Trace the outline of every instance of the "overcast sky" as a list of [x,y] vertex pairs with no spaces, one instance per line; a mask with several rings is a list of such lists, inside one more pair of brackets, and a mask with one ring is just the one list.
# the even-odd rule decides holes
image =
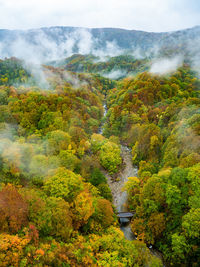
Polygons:
[[26,29],[53,26],[69,26],[94,27],[110,27],[151,31],[172,31],[192,27],[196,25],[200,25],[200,0],[0,0],[0,29]]

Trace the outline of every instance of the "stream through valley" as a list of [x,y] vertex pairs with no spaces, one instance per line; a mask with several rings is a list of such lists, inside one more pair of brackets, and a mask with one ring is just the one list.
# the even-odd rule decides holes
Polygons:
[[[111,190],[113,198],[113,203],[118,213],[119,212],[124,212],[128,211],[127,201],[128,199],[127,192],[122,190],[129,177],[137,176],[138,172],[137,168],[133,166],[132,161],[132,156],[131,151],[128,147],[124,146],[121,146],[121,154],[123,162],[123,166],[124,166],[117,174],[117,179],[116,177],[114,178],[110,175],[104,169],[103,172],[107,179],[108,184]],[[123,232],[126,239],[132,241],[130,240],[135,240],[136,238],[131,229],[131,224],[129,223],[127,224],[121,224],[120,228]],[[150,246],[149,248],[152,254],[162,260],[162,254],[159,252],[155,250]],[[107,108],[105,104],[104,106],[104,117],[105,117],[107,113]],[[98,132],[101,134],[103,133],[103,124]],[[165,266],[164,263],[163,266]]]
[[[121,148],[121,154],[123,161],[124,165],[125,165],[123,169],[120,171],[115,179],[112,177],[106,172],[103,173],[106,177],[113,196],[113,203],[116,208],[117,212],[124,212],[128,211],[127,206],[127,193],[126,191],[122,191],[123,185],[127,182],[129,177],[137,176],[137,168],[133,168],[132,162],[131,153],[127,147],[123,146]],[[125,224],[127,225],[121,225],[121,229],[124,233],[126,239],[130,240],[134,240],[135,238],[131,230],[130,224]]]

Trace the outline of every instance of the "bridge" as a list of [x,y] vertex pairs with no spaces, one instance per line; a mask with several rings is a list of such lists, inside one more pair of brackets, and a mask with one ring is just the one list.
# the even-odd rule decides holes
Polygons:
[[118,212],[117,215],[117,217],[122,218],[131,218],[135,215],[133,213],[129,212]]
[[129,223],[131,219],[134,215],[134,213],[128,212],[119,212],[118,211],[117,216],[119,219],[120,224],[125,224]]

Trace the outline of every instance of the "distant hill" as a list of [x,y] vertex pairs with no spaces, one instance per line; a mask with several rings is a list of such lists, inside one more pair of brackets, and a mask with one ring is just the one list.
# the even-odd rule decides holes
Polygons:
[[173,32],[158,33],[111,28],[96,28],[92,29],[72,27],[54,27],[26,30],[10,30],[0,29],[0,56],[1,58],[14,56],[20,58],[38,61],[55,60],[61,58],[68,57],[76,53],[83,54],[92,54],[100,56],[111,55],[113,57],[128,51],[133,53],[137,57],[141,57],[157,53],[159,51],[164,51],[166,52],[172,50],[181,53],[185,53],[189,51],[192,43],[193,44],[199,43],[200,37],[200,25],[192,28]]
[[97,73],[111,79],[118,79],[126,77],[128,75],[134,75],[140,73],[149,69],[150,63],[148,59],[136,59],[130,55],[121,55],[113,57],[106,57],[103,61],[98,57],[91,55],[85,55],[75,54],[70,57],[60,60],[49,62],[48,61],[48,65],[61,68],[69,71],[81,73]]

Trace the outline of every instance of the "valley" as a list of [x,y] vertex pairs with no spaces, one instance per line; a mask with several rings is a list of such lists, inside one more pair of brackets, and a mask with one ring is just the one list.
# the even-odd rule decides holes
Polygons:
[[[9,51],[4,52],[9,58],[0,59],[0,266],[106,266],[119,267],[138,266],[161,267],[166,261],[171,266],[199,266],[200,236],[199,224],[200,218],[200,144],[200,105],[199,90],[200,86],[198,58],[198,51],[188,49],[188,43],[197,40],[199,27],[173,33],[149,33],[116,29],[93,29],[89,31],[82,29],[75,35],[77,28],[55,28],[45,28],[41,30],[22,32],[18,35],[13,31],[1,31],[0,42],[13,39],[13,45],[17,43],[16,38],[23,36],[23,42],[30,44],[35,38],[39,43],[35,43],[38,53],[32,55],[28,61],[17,53],[10,55]],[[133,216],[128,225],[119,225],[117,212],[130,211]],[[68,54],[63,53],[61,46],[62,40],[70,36],[76,38],[75,47],[68,48]],[[83,51],[82,40],[83,36],[95,43]],[[51,56],[51,45],[59,35],[63,37],[58,38],[55,53],[55,58]],[[154,52],[152,39],[160,46],[159,53]],[[136,56],[136,35],[140,49],[141,54]],[[51,36],[48,51],[45,46],[47,36]],[[102,36],[101,41],[97,41],[100,31]],[[42,41],[35,37],[42,34]]]

